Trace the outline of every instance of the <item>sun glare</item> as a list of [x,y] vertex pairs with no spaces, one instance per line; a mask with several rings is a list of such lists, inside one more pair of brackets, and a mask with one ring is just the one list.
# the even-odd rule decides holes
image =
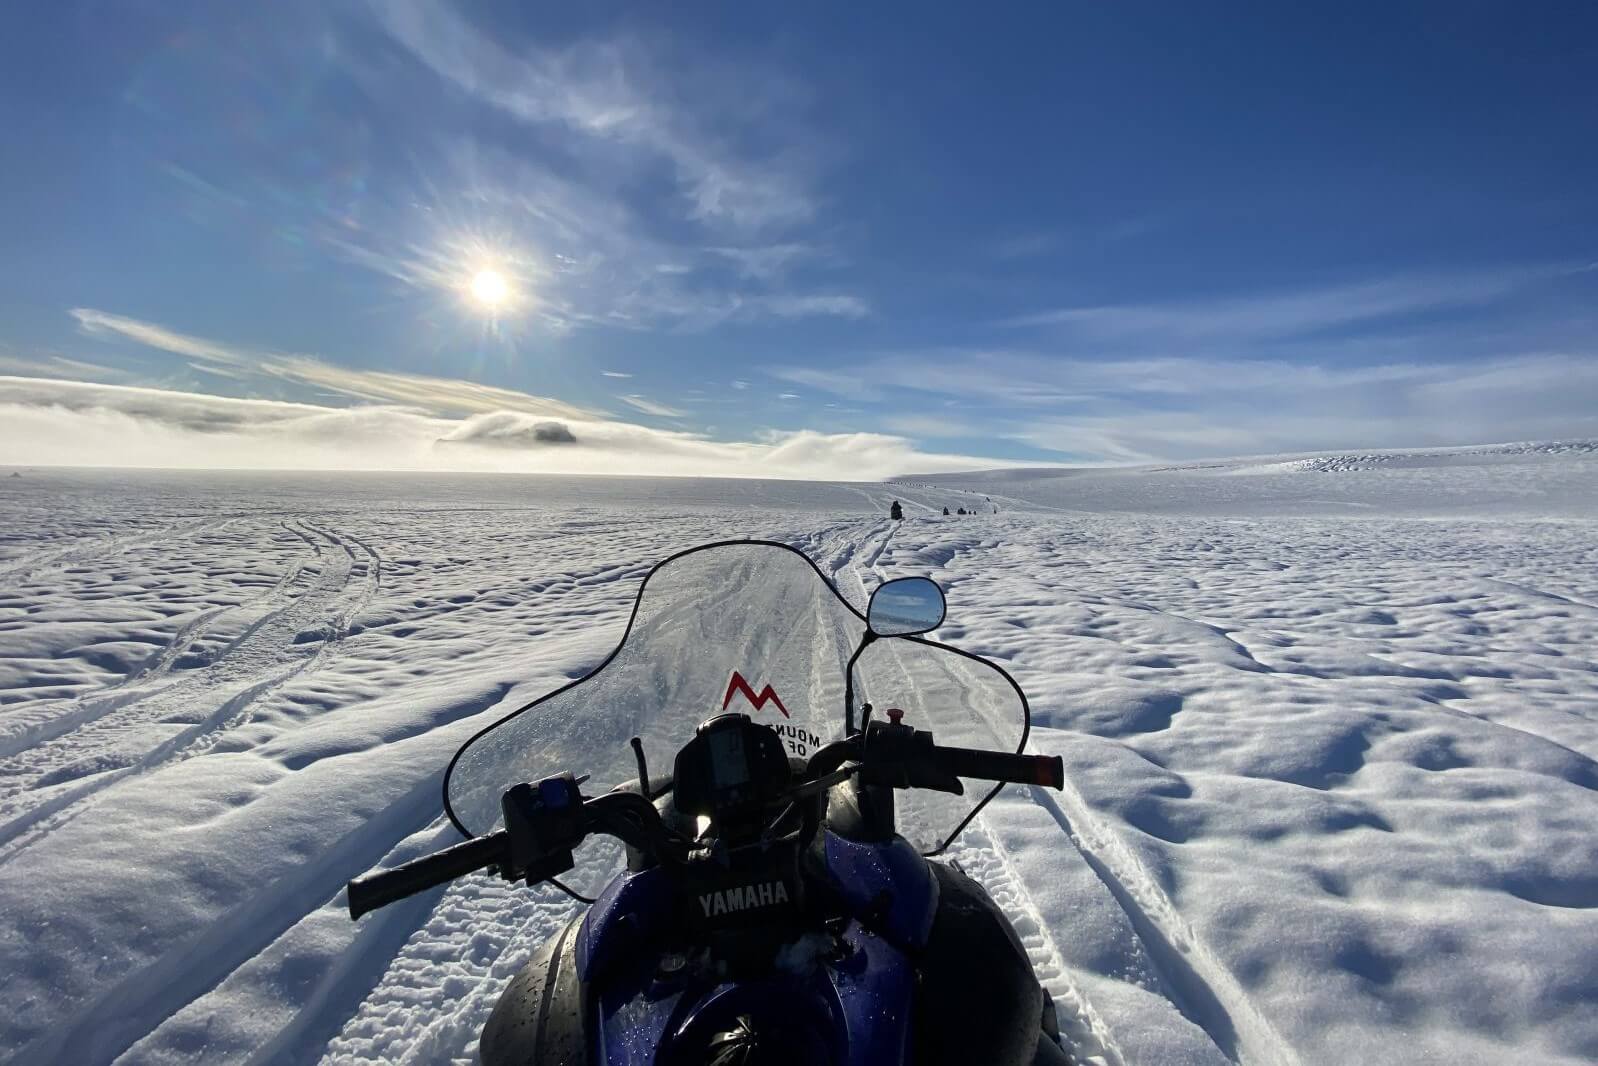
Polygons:
[[507,302],[511,295],[511,286],[505,275],[494,269],[484,269],[476,273],[470,281],[469,290],[471,298],[479,308],[491,312],[499,309]]

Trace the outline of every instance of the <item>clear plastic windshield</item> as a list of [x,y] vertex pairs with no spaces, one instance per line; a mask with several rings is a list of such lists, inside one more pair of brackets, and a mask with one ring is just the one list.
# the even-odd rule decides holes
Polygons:
[[[845,736],[845,666],[865,632],[865,623],[800,552],[779,545],[753,542],[711,545],[674,557],[656,568],[644,582],[631,624],[619,648],[594,674],[515,713],[466,743],[452,764],[444,787],[449,811],[462,830],[477,836],[500,827],[500,797],[507,788],[567,771],[590,777],[584,792],[593,795],[638,778],[630,737],[640,737],[652,776],[669,774],[677,752],[705,719],[726,711],[739,711],[779,731],[792,756],[803,760],[824,744]],[[905,709],[905,723],[935,732],[938,743],[1011,751],[1020,749],[1027,714],[1018,690],[997,667],[936,645],[888,637],[867,647],[856,668],[857,701]],[[900,832],[923,850],[939,846],[992,786],[969,782],[965,797],[901,793]]]

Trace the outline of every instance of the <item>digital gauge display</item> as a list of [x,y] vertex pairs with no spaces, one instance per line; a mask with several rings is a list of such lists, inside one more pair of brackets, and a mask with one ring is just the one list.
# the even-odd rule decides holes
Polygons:
[[770,727],[752,722],[744,715],[727,713],[701,724],[694,738],[679,751],[674,767],[676,808],[681,812],[741,821],[759,817],[763,805],[782,795],[792,772],[781,739]]
[[713,785],[717,790],[736,789],[749,783],[750,769],[742,730],[728,729],[712,732],[707,736],[711,758],[711,774]]

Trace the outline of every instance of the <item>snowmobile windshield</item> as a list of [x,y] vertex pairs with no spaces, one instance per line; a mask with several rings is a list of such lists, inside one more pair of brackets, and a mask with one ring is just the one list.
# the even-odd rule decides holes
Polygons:
[[[588,676],[522,708],[475,736],[455,755],[445,779],[445,808],[459,829],[478,836],[500,828],[502,793],[513,786],[566,772],[590,776],[583,789],[589,796],[638,779],[630,738],[640,737],[652,776],[664,775],[701,722],[723,712],[740,712],[778,731],[792,757],[805,760],[822,745],[845,736],[845,668],[866,631],[865,621],[802,552],[771,542],[729,542],[692,549],[660,563],[644,580],[627,632],[611,656]],[[939,744],[1018,752],[1026,740],[1027,708],[1018,686],[996,666],[954,649],[916,638],[881,638],[865,648],[855,668],[856,705],[872,702],[879,717],[889,708],[903,709],[905,724],[933,731]],[[968,782],[964,797],[912,792],[899,794],[900,832],[925,851],[942,847],[994,788],[987,782]]]

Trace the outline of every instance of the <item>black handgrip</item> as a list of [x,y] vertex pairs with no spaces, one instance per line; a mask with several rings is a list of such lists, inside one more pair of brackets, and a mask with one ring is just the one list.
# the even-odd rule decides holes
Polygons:
[[370,911],[444,883],[466,874],[502,862],[507,849],[508,837],[504,830],[486,836],[472,839],[439,852],[382,872],[364,875],[348,883],[347,889],[349,910],[353,920]]
[[1064,786],[1063,759],[1058,756],[1037,756],[940,746],[934,747],[940,769],[959,777],[1023,784],[1041,785],[1059,790]]

